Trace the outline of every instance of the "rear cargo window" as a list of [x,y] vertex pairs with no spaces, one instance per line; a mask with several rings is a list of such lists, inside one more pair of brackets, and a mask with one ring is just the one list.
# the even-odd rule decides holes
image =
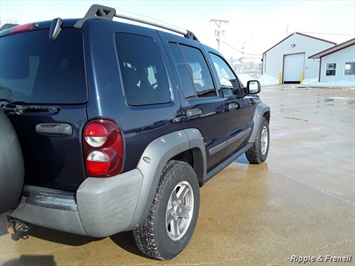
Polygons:
[[81,31],[77,29],[63,29],[58,38],[54,41],[50,41],[48,30],[39,30],[18,34],[11,35],[0,38],[0,87],[7,88],[12,92],[13,100],[27,103],[56,104],[67,104],[82,103],[87,100],[86,81],[85,74],[82,35]]

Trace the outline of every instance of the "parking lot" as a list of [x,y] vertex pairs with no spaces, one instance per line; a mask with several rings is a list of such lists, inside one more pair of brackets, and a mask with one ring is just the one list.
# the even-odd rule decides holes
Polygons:
[[240,158],[206,184],[201,190],[201,206],[198,223],[191,241],[185,250],[173,260],[161,262],[144,257],[135,246],[130,232],[118,234],[104,239],[98,239],[74,235],[34,226],[24,238],[12,237],[6,232],[6,215],[0,215],[0,264],[5,266],[14,265],[195,265],[296,265],[300,264],[315,265],[355,265],[354,218],[355,201],[354,160],[354,119],[355,105],[354,90],[347,88],[310,88],[291,85],[266,87],[261,94],[263,101],[271,106],[271,144],[268,160],[262,165],[250,165],[244,156]]

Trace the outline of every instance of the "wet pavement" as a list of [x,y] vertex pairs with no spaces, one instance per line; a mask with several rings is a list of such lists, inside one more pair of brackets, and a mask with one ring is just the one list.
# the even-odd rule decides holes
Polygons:
[[250,165],[244,156],[240,158],[206,184],[201,190],[201,206],[198,223],[191,241],[185,250],[177,257],[170,261],[161,262],[144,257],[136,247],[130,233],[123,233],[102,239],[79,236],[33,226],[25,238],[11,237],[6,231],[6,215],[0,215],[0,264],[5,266],[18,265],[205,265],[355,265],[354,214],[355,205],[354,162],[354,119],[355,105],[354,90],[347,89],[301,88],[290,85],[284,86],[265,87],[261,95],[264,101],[272,107],[271,124],[271,145],[268,160],[262,165]]

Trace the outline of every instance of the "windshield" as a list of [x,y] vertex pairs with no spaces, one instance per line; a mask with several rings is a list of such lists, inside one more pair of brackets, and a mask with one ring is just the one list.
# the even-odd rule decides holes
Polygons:
[[50,41],[48,30],[39,30],[18,34],[10,35],[0,38],[0,87],[9,89],[12,94],[13,102],[19,102],[43,104],[74,104],[86,102],[87,98],[82,37],[81,31],[77,29],[63,29],[59,37],[54,41]]

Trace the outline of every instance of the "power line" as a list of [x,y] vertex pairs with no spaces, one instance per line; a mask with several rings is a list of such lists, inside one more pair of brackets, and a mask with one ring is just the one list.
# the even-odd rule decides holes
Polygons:
[[230,48],[243,54],[251,56],[256,56],[254,57],[260,58],[262,57],[261,54],[256,54],[248,53],[244,52],[244,48],[243,51],[240,50],[232,46],[224,41],[223,42],[223,43],[230,47]]

